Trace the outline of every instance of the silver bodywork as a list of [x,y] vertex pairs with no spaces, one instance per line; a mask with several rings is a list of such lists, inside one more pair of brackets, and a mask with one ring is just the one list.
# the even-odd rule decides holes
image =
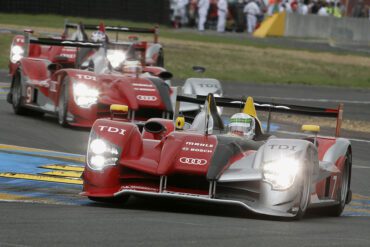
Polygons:
[[[185,81],[181,94],[184,95],[200,95],[205,96],[211,93],[218,96],[222,96],[223,92],[221,84],[217,79],[207,78],[189,78]],[[185,102],[181,102],[180,107],[180,112],[198,111],[200,109],[200,105]]]
[[[306,140],[270,138],[258,150],[250,155],[245,156],[231,165],[223,173],[217,181],[214,195],[199,195],[183,193],[177,193],[161,189],[157,192],[129,190],[123,190],[115,193],[115,196],[128,195],[161,197],[183,199],[197,201],[241,206],[252,212],[267,215],[285,217],[295,217],[298,211],[301,198],[301,193],[304,181],[308,181],[310,198],[308,207],[327,206],[338,204],[340,202],[333,200],[319,200],[316,193],[316,183],[321,180],[333,174],[340,172],[335,165],[338,158],[345,155],[351,143],[346,139],[338,138],[333,146],[327,150],[323,160],[319,162],[317,147],[311,142]],[[300,169],[296,176],[294,182],[289,188],[282,190],[273,189],[272,185],[264,180],[263,166],[267,163],[280,158],[281,157],[294,157]]]

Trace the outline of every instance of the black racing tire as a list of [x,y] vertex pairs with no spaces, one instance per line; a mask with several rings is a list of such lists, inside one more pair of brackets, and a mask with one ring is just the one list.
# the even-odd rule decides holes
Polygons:
[[164,67],[164,53],[162,49],[160,49],[157,60],[157,62],[156,66],[160,67]]
[[57,115],[58,113],[58,122],[60,125],[64,127],[68,127],[67,115],[68,111],[69,94],[68,89],[69,83],[69,79],[67,75],[63,80],[60,91],[58,102],[58,110]]
[[11,100],[13,108],[14,113],[18,115],[24,115],[27,113],[27,109],[22,106],[22,92],[21,79],[21,75],[20,71],[17,71],[14,76],[12,85],[11,90],[12,100]]
[[331,216],[334,217],[339,217],[342,213],[345,207],[345,205],[347,201],[347,197],[349,192],[350,184],[350,177],[351,173],[350,171],[352,163],[352,155],[349,149],[346,154],[346,158],[345,165],[342,176],[342,182],[341,187],[338,191],[339,204],[336,205],[323,208],[325,215]]
[[88,198],[93,201],[95,202],[104,203],[116,204],[117,203],[124,203],[128,201],[129,197],[129,195],[124,195],[126,196],[112,197],[95,197],[89,196]]
[[[296,215],[294,217],[295,220],[299,220],[302,219],[307,209],[310,202],[310,178],[311,176],[309,171],[307,170],[304,175],[302,181],[303,179],[301,186],[300,198],[298,207],[298,211]],[[308,168],[309,167],[305,168],[308,169]]]

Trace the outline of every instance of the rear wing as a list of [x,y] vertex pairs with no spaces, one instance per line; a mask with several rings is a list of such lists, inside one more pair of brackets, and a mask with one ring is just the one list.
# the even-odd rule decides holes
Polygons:
[[[62,39],[42,38],[37,38],[31,37],[24,32],[25,38],[25,44],[36,44],[42,45],[59,46],[64,46],[82,48],[99,48],[103,47],[106,50],[114,47],[116,49],[121,46],[141,53],[141,59],[142,64],[145,64],[145,54],[147,47],[147,42],[140,42],[132,44],[133,43],[120,43],[98,42],[83,41],[67,40]],[[28,54],[28,45],[25,45],[25,54]]]
[[[338,137],[340,136],[340,131],[343,118],[343,103],[339,104],[337,108],[325,108],[304,106],[287,104],[283,104],[268,102],[254,101],[255,110],[268,112],[267,128],[266,132],[270,132],[271,116],[272,112],[283,113],[288,113],[304,115],[311,116],[323,117],[334,118],[336,119],[336,125],[335,136]],[[215,101],[217,106],[230,108],[243,109],[245,105],[246,101],[245,97],[237,99],[233,98],[215,97]],[[200,96],[198,95],[194,97],[185,96],[181,95],[177,95],[176,102],[176,113],[178,113],[178,102],[185,102],[203,105],[207,97],[208,96]]]
[[[154,36],[154,43],[158,43],[159,29],[158,25],[156,25],[152,28],[129,27],[128,27],[120,26],[105,25],[105,31],[109,31],[116,32],[116,40],[118,40],[118,32],[134,33],[149,34],[153,34]],[[65,28],[65,32],[69,28],[77,28],[80,26],[82,26],[84,30],[99,30],[99,25],[91,24],[86,24],[78,23],[80,24],[74,23],[70,23],[66,21],[64,26]]]

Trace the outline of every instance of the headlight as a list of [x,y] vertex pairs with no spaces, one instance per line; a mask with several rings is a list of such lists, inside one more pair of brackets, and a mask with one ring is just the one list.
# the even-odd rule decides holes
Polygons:
[[99,95],[99,91],[97,89],[91,88],[86,85],[82,83],[78,83],[74,85],[73,90],[74,95],[74,99],[77,105],[81,107],[86,108],[90,107],[91,105],[96,103]]
[[116,69],[125,61],[126,57],[126,53],[120,50],[108,50],[107,53],[107,58],[113,68]]
[[94,170],[102,170],[106,167],[109,166],[115,166],[118,159],[118,155],[119,153],[117,149],[112,145],[101,139],[95,139],[90,142],[88,150],[88,159],[87,163],[90,168]]
[[287,189],[292,186],[300,168],[300,163],[298,160],[291,158],[281,158],[281,159],[271,162],[264,164],[263,169],[264,180],[272,185],[273,189],[279,190],[283,190]]
[[10,57],[11,62],[14,63],[18,62],[22,57],[23,59],[24,53],[24,49],[20,46],[16,45],[11,48]]

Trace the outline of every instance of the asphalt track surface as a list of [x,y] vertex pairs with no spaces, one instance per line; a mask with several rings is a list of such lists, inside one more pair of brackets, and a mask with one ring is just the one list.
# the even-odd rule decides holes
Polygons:
[[[0,202],[0,246],[183,246],[353,246],[370,246],[370,232],[370,168],[369,161],[370,139],[365,134],[363,140],[352,141],[353,149],[353,162],[352,189],[357,198],[343,217],[333,218],[311,213],[300,222],[292,222],[251,215],[238,208],[204,204],[196,204],[182,201],[137,199],[132,197],[125,206],[104,205],[93,203],[78,197],[79,187],[65,189],[61,184],[49,189],[47,183],[42,183],[36,192],[40,193],[49,190],[65,190],[63,196],[76,199],[71,203],[30,203],[11,200]],[[89,133],[87,129],[65,128],[58,126],[56,118],[50,116],[42,117],[18,116],[13,113],[10,105],[0,98],[0,143],[80,154],[84,154]],[[224,84],[224,88],[228,95],[238,96],[242,89],[248,89],[248,94],[266,97],[270,96],[291,98],[290,103],[301,104],[303,99],[329,99],[319,105],[336,104],[335,100],[339,99],[358,102],[353,104],[353,108],[346,107],[347,112],[361,107],[356,113],[352,112],[347,115],[354,119],[369,119],[369,90],[355,90],[351,91],[331,88],[320,88],[300,86],[291,86],[240,84]],[[32,189],[33,184],[18,188],[20,193],[25,193]],[[311,105],[319,104],[309,100],[304,103]],[[1,183],[5,178],[0,181],[0,191],[6,186]]]

